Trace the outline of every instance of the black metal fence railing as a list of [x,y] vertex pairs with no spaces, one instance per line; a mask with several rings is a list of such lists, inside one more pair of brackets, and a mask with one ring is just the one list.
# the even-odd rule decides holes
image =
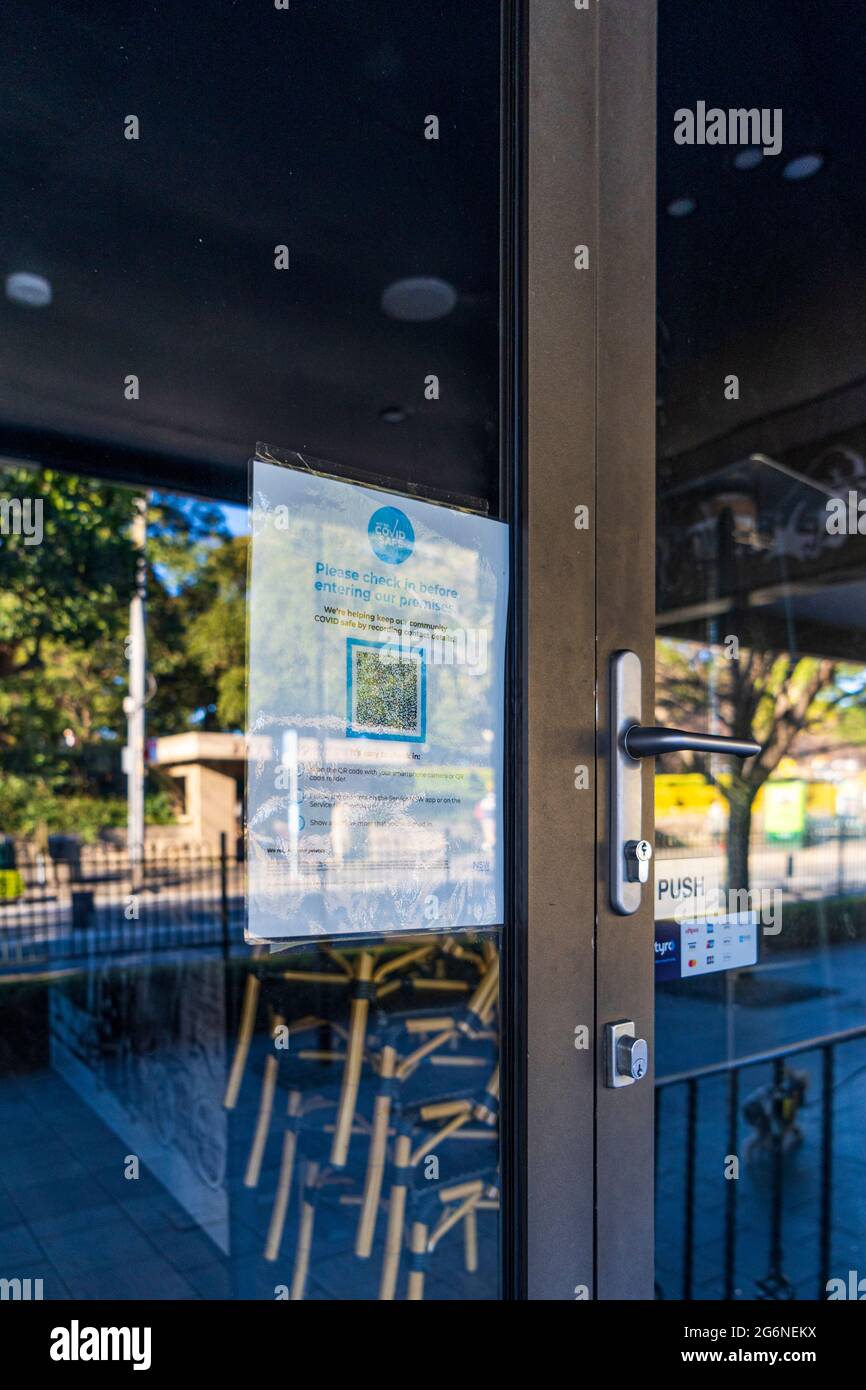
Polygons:
[[[655,1132],[657,1296],[689,1300],[697,1298],[827,1299],[828,1281],[840,1273],[833,1266],[835,1233],[861,1228],[866,1159],[862,1133],[863,1096],[849,1091],[844,1108],[836,1102],[840,1086],[865,1078],[866,1046],[866,1025],[726,1062],[660,1078],[656,1082]],[[843,1048],[852,1065],[840,1078],[836,1054]],[[835,1167],[844,1168],[844,1179],[834,1191]],[[742,1083],[748,1073],[754,1083],[748,1090]],[[728,1180],[723,1187],[716,1179],[722,1172]]]
[[[783,840],[753,829],[749,844],[749,882],[753,889],[778,889],[793,898],[809,898],[856,893],[866,890],[866,824],[852,818],[835,816],[809,822],[800,836]],[[709,835],[704,827],[660,816],[656,823],[656,856],[662,859],[704,857],[716,857],[724,874],[727,846],[725,830]]]
[[169,947],[225,945],[242,936],[244,919],[244,864],[229,850],[224,836],[219,850],[184,843],[147,848],[139,861],[133,862],[126,850],[103,844],[81,846],[68,840],[49,854],[16,845],[14,856],[7,854],[0,885],[0,972],[89,955]]

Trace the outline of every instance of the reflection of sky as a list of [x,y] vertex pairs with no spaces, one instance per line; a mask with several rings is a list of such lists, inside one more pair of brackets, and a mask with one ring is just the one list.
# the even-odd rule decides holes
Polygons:
[[[232,536],[246,535],[249,530],[249,512],[246,506],[212,502],[208,500],[206,504],[221,516],[226,528]],[[156,491],[152,494],[155,500],[163,499],[185,514],[202,504],[202,499]]]
[[220,508],[227,528],[232,536],[241,536],[249,533],[249,515],[247,507],[223,505]]
[[[247,507],[224,504],[209,503],[221,518],[225,528],[232,537],[249,535],[249,512]],[[168,593],[175,594],[179,591],[180,583],[167,566],[156,563],[153,569]],[[156,501],[162,498],[184,513],[199,504],[199,499],[154,492],[153,496]],[[219,535],[215,533],[210,539],[210,544],[217,545],[220,541]]]

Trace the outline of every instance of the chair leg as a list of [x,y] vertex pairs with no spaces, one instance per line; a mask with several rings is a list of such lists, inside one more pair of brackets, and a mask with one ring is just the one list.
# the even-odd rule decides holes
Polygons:
[[359,957],[350,1014],[349,1036],[340,1097],[330,1159],[331,1166],[345,1167],[347,1160],[361,1073],[369,1008],[369,991],[373,967],[373,956],[364,950]]
[[315,1209],[316,1184],[320,1165],[311,1161],[307,1166],[303,1201],[297,1242],[290,1301],[304,1301],[312,1246]]
[[386,1084],[375,1100],[372,1130],[362,1203],[356,1238],[355,1253],[358,1258],[369,1258],[373,1245],[385,1165],[391,1106],[390,1083],[394,1076],[397,1054],[393,1046],[384,1046],[382,1054],[380,1077]]
[[466,1271],[470,1273],[477,1273],[478,1267],[477,1213],[474,1207],[467,1210],[464,1220],[464,1263]]
[[[281,1166],[277,1189],[265,1249],[265,1259],[271,1261],[277,1260],[282,1238],[292,1181],[297,1142],[297,1130],[293,1124],[289,1124],[284,1132]],[[301,1091],[291,1091],[288,1099],[287,1114],[290,1120],[294,1120],[299,1114],[301,1103]]]
[[416,1222],[412,1225],[411,1239],[412,1265],[409,1276],[407,1297],[407,1301],[422,1301],[424,1297],[425,1269],[424,1265],[427,1249],[428,1228],[424,1223]]
[[384,1256],[379,1296],[380,1301],[393,1301],[395,1296],[401,1258],[407,1191],[408,1170],[411,1153],[411,1136],[400,1134],[397,1140],[395,1158],[397,1170],[396,1179],[392,1185],[390,1194]]
[[[257,1122],[244,1180],[244,1185],[248,1187],[257,1187],[265,1148],[269,1130],[279,1065],[276,1055],[272,1053],[266,1059]],[[283,1024],[283,1019],[275,1015],[274,1030]]]
[[247,977],[236,1046],[227,1084],[224,1105],[225,1109],[232,1109],[236,1106],[253,1035],[260,990],[260,978],[251,972]]
[[490,1015],[498,993],[499,969],[498,957],[494,956],[472,996],[466,1008],[466,1021],[471,1028],[483,1027]]

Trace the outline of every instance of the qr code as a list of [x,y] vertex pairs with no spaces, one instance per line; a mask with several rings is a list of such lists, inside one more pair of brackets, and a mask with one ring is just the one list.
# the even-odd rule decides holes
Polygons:
[[390,646],[351,641],[349,648],[349,735],[422,741],[424,737],[424,673],[423,653],[419,651],[396,651]]

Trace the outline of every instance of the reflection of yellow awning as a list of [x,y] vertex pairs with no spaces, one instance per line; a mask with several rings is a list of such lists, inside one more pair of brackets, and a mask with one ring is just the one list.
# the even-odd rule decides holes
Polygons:
[[18,870],[0,870],[0,900],[16,899],[24,894],[25,888],[23,878]]
[[[705,816],[713,805],[717,804],[726,809],[728,804],[718,788],[706,782],[701,773],[684,774],[658,774],[655,779],[655,814],[658,819],[670,819]],[[832,782],[816,781],[806,782],[806,802],[807,814],[815,816],[832,816],[836,814],[838,786]],[[783,780],[790,780],[790,770],[798,768],[794,759],[786,759],[780,766],[779,773],[787,772],[789,776],[775,775],[767,785],[772,785]],[[762,811],[766,790],[762,787],[755,798],[754,809],[756,814]],[[866,785],[866,771],[857,779]],[[724,775],[718,779],[723,782],[728,778]]]
[[681,774],[657,774],[655,781],[655,811],[657,818],[680,815],[705,815],[714,803],[726,804],[724,798],[716,787],[707,782],[701,773],[685,773]]

